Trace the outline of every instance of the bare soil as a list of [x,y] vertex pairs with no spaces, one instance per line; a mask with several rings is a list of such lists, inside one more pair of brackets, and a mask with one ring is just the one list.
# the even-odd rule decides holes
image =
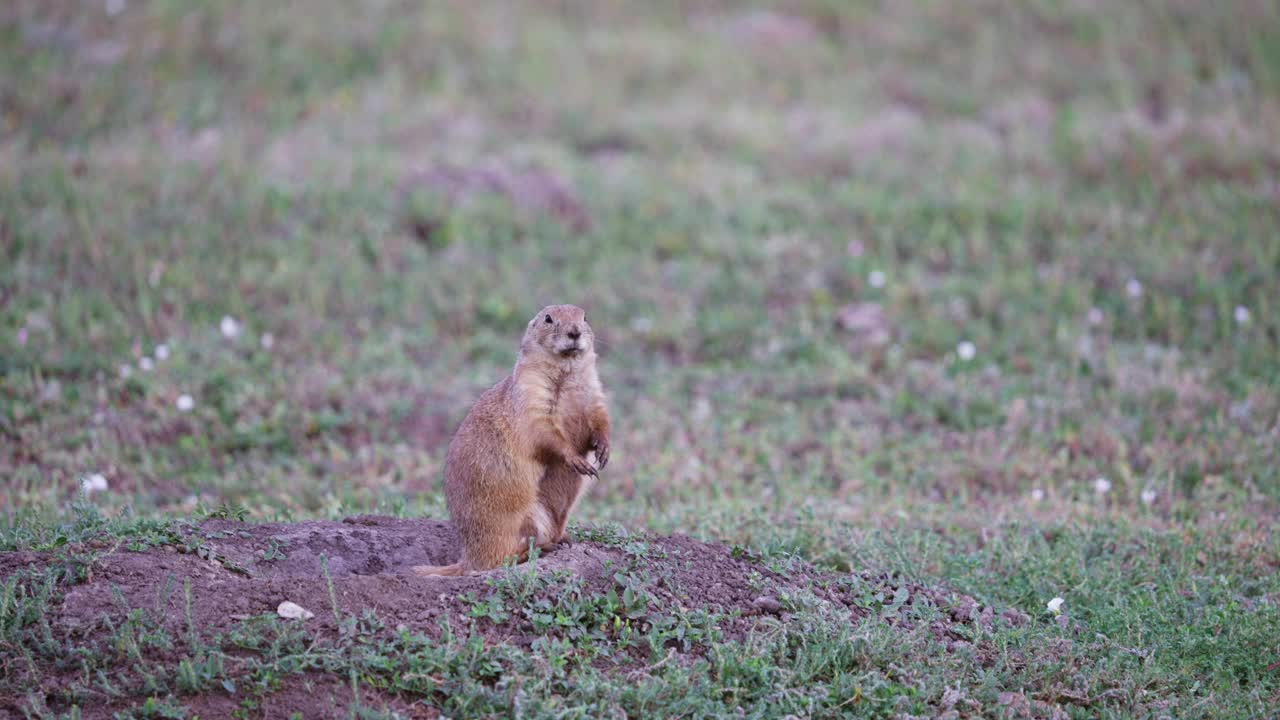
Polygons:
[[[492,582],[504,569],[462,578],[417,577],[408,570],[418,564],[442,565],[455,561],[460,554],[457,536],[447,522],[360,515],[342,520],[258,524],[216,519],[186,526],[190,549],[198,539],[200,552],[186,552],[170,544],[138,553],[118,547],[99,548],[83,582],[65,587],[47,615],[55,637],[107,641],[110,628],[132,608],[147,608],[175,638],[187,629],[183,584],[190,584],[192,621],[204,637],[214,637],[253,617],[274,614],[282,601],[291,601],[314,613],[305,626],[320,637],[338,633],[323,565],[332,581],[334,599],[342,616],[373,610],[386,625],[438,638],[446,616],[454,628],[469,626],[489,642],[528,646],[535,638],[517,615],[502,624],[468,616],[471,604],[495,591]],[[870,614],[866,597],[880,591],[887,599],[905,587],[911,598],[902,607],[924,600],[945,610],[933,631],[959,644],[972,633],[952,631],[952,624],[992,623],[994,611],[976,607],[971,598],[870,574],[832,573],[797,561],[782,575],[746,552],[680,535],[660,536],[635,535],[604,543],[577,540],[551,551],[537,561],[539,574],[562,570],[578,576],[585,594],[617,589],[620,568],[654,580],[647,588],[661,608],[707,609],[725,616],[718,629],[729,639],[745,636],[766,615],[786,620],[796,597],[831,606],[854,622]],[[342,717],[352,697],[350,688],[330,677],[306,675],[271,697],[271,702],[310,717]],[[0,552],[0,579],[26,568],[65,562],[66,553]],[[218,716],[236,707],[233,696],[218,693],[182,700],[203,716]],[[115,707],[108,702],[83,708],[85,718],[110,717]],[[19,698],[0,698],[0,712],[20,712]],[[907,624],[906,613],[882,614],[885,622]],[[377,701],[411,708],[412,700],[392,697]],[[1026,617],[1004,616],[1004,621],[1023,622]],[[424,707],[412,706],[419,717]]]
[[[450,165],[438,165],[409,176],[401,184],[402,201],[417,193],[433,194],[451,206],[462,205],[472,199],[485,196],[504,197],[522,211],[550,216],[578,234],[591,228],[591,218],[567,181],[543,168],[518,169],[496,164],[485,167],[465,167]],[[408,227],[419,240],[430,245],[442,218],[425,216],[412,210],[405,219]]]

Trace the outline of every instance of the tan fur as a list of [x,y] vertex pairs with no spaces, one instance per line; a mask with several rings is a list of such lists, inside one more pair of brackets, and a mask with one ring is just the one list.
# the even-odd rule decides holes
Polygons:
[[457,575],[494,568],[509,559],[526,560],[530,545],[545,550],[564,540],[567,521],[589,482],[608,462],[610,422],[596,366],[594,336],[582,310],[569,304],[545,307],[528,324],[513,373],[480,396],[450,442],[445,465],[445,500],[463,546],[463,558],[453,566],[416,566],[413,571],[426,575]]

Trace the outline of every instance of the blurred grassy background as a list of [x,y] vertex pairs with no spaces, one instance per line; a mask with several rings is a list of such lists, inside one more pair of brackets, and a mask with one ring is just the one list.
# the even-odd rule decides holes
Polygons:
[[365,510],[442,516],[439,475],[449,436],[475,396],[509,369],[523,323],[546,302],[584,305],[603,344],[602,374],[616,414],[615,459],[580,518],[699,534],[833,565],[898,570],[1038,614],[1054,595],[1107,641],[1075,646],[1068,662],[1125,712],[1250,713],[1277,701],[1276,645],[1280,439],[1280,7],[1271,2],[899,2],[801,0],[771,6],[726,2],[229,2],[15,0],[0,11],[0,504],[12,544],[32,543],[59,521],[88,475],[108,482],[92,499],[110,511],[182,516],[202,505],[243,504],[255,518],[334,516]]

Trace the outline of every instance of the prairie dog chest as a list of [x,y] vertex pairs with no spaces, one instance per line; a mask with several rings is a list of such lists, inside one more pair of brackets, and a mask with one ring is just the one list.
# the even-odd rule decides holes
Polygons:
[[526,408],[533,414],[544,418],[565,434],[580,440],[587,431],[587,415],[595,397],[600,393],[599,384],[592,373],[576,370],[534,375],[524,379],[520,384]]

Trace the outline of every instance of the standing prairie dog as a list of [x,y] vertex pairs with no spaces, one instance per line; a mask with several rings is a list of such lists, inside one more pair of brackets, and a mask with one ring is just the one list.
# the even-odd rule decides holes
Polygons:
[[[459,575],[493,568],[514,557],[518,563],[527,559],[530,542],[544,551],[565,539],[567,519],[593,478],[608,463],[610,421],[596,367],[593,333],[581,308],[571,305],[552,305],[541,310],[527,325],[513,373],[481,395],[461,424],[451,442],[446,457],[444,486],[447,506],[464,548],[460,562],[447,566],[415,566],[412,571],[421,575]],[[587,456],[594,452],[594,464]]]

